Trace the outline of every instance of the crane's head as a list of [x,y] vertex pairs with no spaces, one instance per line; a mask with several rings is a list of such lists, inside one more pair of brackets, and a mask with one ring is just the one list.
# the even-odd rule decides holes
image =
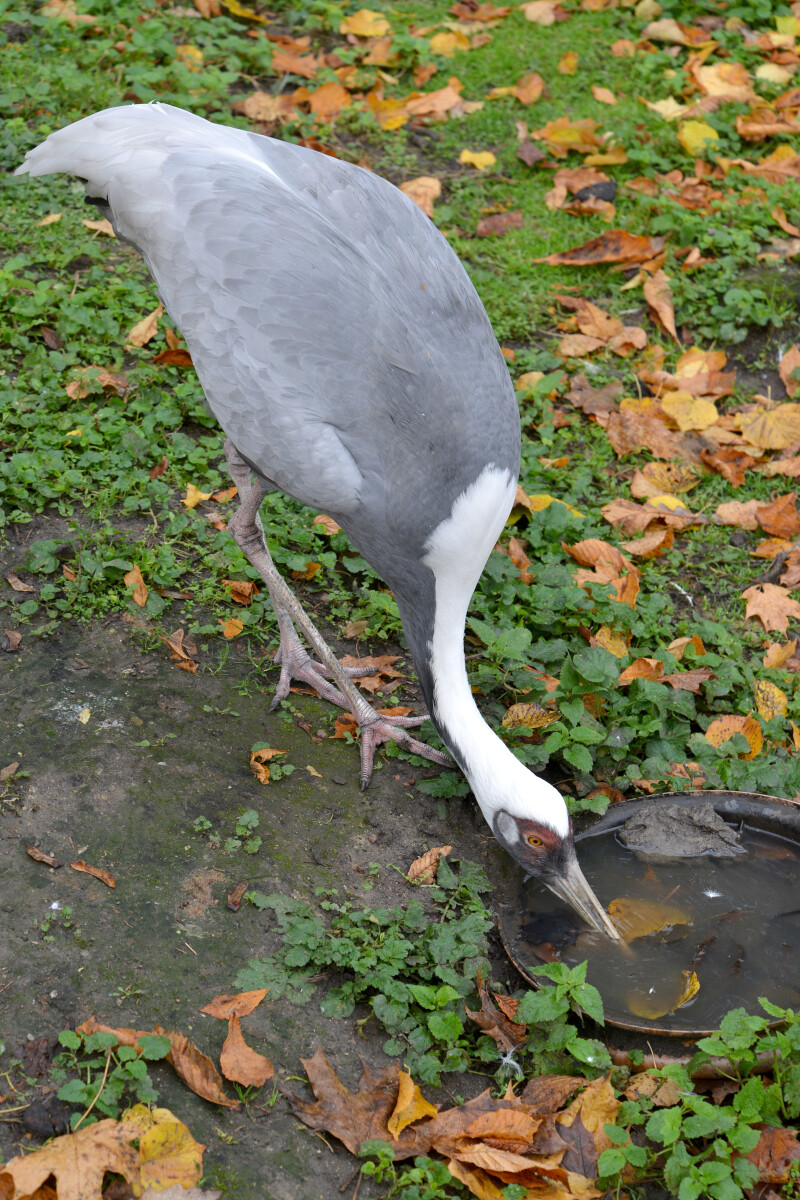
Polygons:
[[479,771],[470,779],[478,802],[497,840],[528,874],[537,878],[568,904],[592,927],[619,942],[620,935],[586,880],[579,866],[574,846],[572,825],[563,796],[548,783],[534,775],[507,751],[496,759],[490,772]]
[[582,873],[575,852],[571,822],[568,821],[566,833],[560,833],[548,823],[514,815],[501,808],[494,816],[493,829],[496,838],[529,875],[538,878],[552,891],[571,906],[591,927],[604,933],[616,940],[620,940],[620,935]]

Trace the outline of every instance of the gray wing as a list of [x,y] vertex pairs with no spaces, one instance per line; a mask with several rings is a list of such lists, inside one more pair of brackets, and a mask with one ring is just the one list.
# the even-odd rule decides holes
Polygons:
[[[142,251],[167,307],[186,338],[209,404],[226,433],[263,476],[291,495],[336,517],[359,544],[390,542],[417,556],[430,531],[448,515],[453,501],[488,463],[518,471],[519,421],[513,389],[483,306],[456,255],[426,216],[393,185],[367,171],[295,145],[215,125],[162,104],[107,110],[51,137],[31,158],[53,145],[50,157],[89,123],[80,147],[88,164],[67,167],[90,178],[90,193],[107,195],[118,231]],[[102,160],[102,138],[115,143],[113,162]],[[35,166],[34,173],[63,167]]]

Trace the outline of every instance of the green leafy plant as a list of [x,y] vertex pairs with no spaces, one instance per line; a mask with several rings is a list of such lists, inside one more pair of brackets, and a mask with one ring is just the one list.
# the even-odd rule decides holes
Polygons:
[[123,1109],[134,1103],[153,1104],[159,1097],[148,1073],[147,1064],[164,1059],[171,1049],[169,1039],[159,1035],[145,1035],[139,1039],[140,1052],[129,1046],[118,1046],[117,1035],[100,1031],[88,1035],[66,1029],[59,1036],[59,1042],[64,1048],[53,1060],[52,1079],[60,1084],[57,1093],[58,1098],[82,1109],[71,1116],[71,1128],[86,1127],[102,1117],[118,1117]]

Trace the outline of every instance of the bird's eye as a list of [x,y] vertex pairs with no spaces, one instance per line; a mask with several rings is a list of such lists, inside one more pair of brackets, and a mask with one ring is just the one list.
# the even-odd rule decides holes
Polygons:
[[543,843],[541,838],[535,835],[531,835],[527,837],[527,841],[530,846],[536,847],[540,847]]

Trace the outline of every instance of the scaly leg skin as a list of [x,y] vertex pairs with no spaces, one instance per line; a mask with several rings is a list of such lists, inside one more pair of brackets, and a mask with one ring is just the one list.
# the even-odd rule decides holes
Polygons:
[[[277,570],[269,553],[258,513],[260,504],[269,487],[260,478],[251,479],[251,471],[229,439],[224,448],[229,470],[240,496],[240,506],[228,523],[228,529],[243,552],[258,572],[268,588],[279,625],[280,643],[276,659],[281,665],[281,676],[276,694],[275,704],[288,695],[290,679],[299,679],[310,684],[326,699],[352,712],[361,730],[361,788],[366,788],[372,775],[375,748],[391,738],[405,749],[442,765],[451,765],[452,761],[448,755],[421,742],[407,732],[408,728],[421,724],[426,718],[385,717],[377,713],[359,693],[347,668],[342,667]],[[314,663],[301,644],[295,626],[299,628],[320,658],[321,663]]]

